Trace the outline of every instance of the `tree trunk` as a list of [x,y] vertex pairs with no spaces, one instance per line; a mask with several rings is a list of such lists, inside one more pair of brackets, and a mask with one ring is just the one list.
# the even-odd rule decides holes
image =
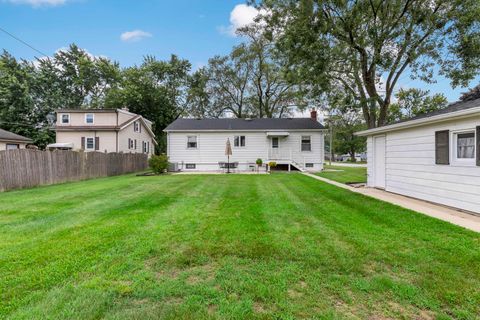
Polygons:
[[356,162],[356,160],[355,153],[356,153],[354,149],[351,149],[350,152],[351,162]]

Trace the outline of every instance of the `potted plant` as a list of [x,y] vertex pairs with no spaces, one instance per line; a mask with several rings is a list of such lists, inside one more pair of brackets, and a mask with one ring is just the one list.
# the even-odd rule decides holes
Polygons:
[[260,167],[262,166],[263,162],[263,160],[259,158],[256,160],[257,170],[258,173]]

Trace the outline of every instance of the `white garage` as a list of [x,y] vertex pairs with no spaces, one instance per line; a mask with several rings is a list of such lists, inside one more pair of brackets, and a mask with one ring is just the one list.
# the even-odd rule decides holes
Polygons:
[[405,121],[356,133],[361,136],[367,136],[368,164],[368,186],[383,189],[387,191],[433,202],[473,212],[480,213],[480,99],[453,103],[446,108]]

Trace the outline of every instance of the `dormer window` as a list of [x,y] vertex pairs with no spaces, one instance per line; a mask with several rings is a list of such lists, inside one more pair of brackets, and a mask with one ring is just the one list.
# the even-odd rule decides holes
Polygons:
[[90,113],[89,114],[85,114],[85,123],[88,124],[93,124],[94,122],[94,114]]
[[61,124],[69,124],[70,122],[70,115],[68,114],[62,114],[61,117]]

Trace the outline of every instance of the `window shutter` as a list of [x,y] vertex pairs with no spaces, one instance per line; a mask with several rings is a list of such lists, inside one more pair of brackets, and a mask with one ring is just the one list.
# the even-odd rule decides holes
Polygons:
[[81,149],[84,150],[85,148],[85,137],[81,137]]
[[95,150],[99,150],[99,137],[95,137]]
[[479,166],[480,166],[480,126],[477,126],[476,129],[476,165]]
[[445,130],[443,131],[439,131],[435,132],[435,152],[436,164],[447,165],[450,163],[449,160],[449,130]]
[[137,147],[137,141],[135,138],[134,143],[134,148],[136,151]]

